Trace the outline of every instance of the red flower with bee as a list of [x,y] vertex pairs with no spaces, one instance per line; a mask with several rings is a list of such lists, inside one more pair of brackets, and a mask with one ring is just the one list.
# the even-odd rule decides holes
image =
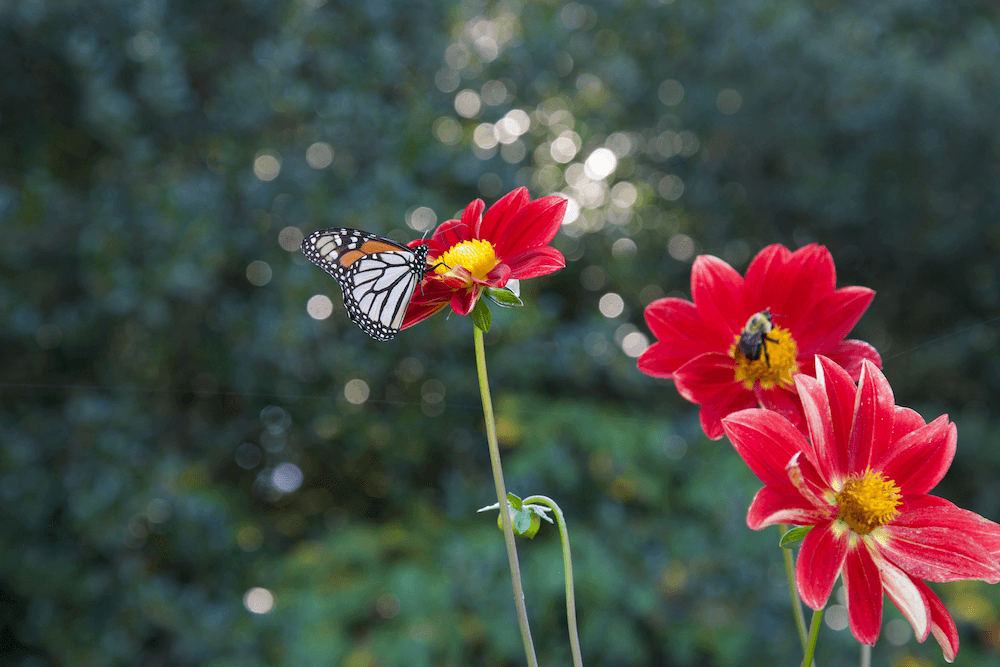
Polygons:
[[827,248],[813,243],[793,252],[779,244],[765,247],[749,264],[745,278],[721,259],[708,255],[699,256],[692,267],[691,288],[693,301],[673,297],[656,300],[645,309],[645,320],[657,340],[638,359],[639,370],[654,377],[672,379],[682,397],[701,406],[700,417],[703,430],[712,440],[723,437],[722,418],[736,411],[757,406],[778,412],[802,430],[806,426],[793,377],[797,372],[815,376],[815,354],[822,354],[842,366],[853,379],[858,379],[865,358],[881,368],[881,357],[872,346],[860,340],[844,340],[873,300],[875,291],[862,287],[837,287],[833,258]]

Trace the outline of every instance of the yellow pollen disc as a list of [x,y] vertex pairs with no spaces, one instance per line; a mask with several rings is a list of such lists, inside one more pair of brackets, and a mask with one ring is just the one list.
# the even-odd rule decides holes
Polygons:
[[474,278],[482,280],[498,264],[493,247],[488,241],[478,240],[470,240],[458,243],[437,258],[436,262],[441,264],[434,270],[438,273],[442,274],[459,266],[468,269]]
[[735,371],[735,381],[743,383],[746,389],[751,390],[758,381],[762,389],[771,389],[778,385],[787,388],[794,386],[792,376],[799,371],[797,360],[797,346],[789,331],[774,325],[766,336],[765,344],[767,355],[762,350],[759,359],[751,360],[744,356],[738,345],[740,334],[736,336],[728,354],[738,362]]
[[883,476],[880,472],[869,470],[861,477],[852,478],[846,481],[843,488],[836,496],[838,507],[838,518],[848,524],[852,531],[861,535],[866,535],[893,519],[898,512],[897,508],[901,501],[900,490],[892,480]]

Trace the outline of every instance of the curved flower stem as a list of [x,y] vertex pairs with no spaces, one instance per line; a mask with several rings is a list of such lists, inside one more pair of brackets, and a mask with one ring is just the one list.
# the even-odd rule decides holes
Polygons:
[[[796,587],[794,565],[792,555],[792,549],[782,548],[786,573],[790,589],[792,607],[798,632],[803,650],[806,650],[807,640],[807,634],[803,611]],[[790,530],[791,527],[781,523],[780,527],[782,536]]]
[[475,350],[479,383],[483,406],[489,450],[497,496],[499,503],[501,520],[511,572],[514,599],[526,657],[529,667],[537,667],[537,659],[534,652],[526,611],[510,511],[506,511],[508,501],[502,471],[492,403],[488,382],[483,336],[483,331],[474,325]]
[[808,643],[805,650],[804,658],[802,663],[803,667],[814,664],[813,657],[817,640],[820,625],[823,614],[823,609],[813,611],[809,632],[809,636]]
[[563,514],[554,500],[542,495],[535,495],[524,499],[521,503],[537,502],[547,505],[552,509],[556,517],[561,539],[565,576],[566,601],[568,626],[574,667],[582,667],[582,663],[575,609],[575,597],[570,546],[567,529]]

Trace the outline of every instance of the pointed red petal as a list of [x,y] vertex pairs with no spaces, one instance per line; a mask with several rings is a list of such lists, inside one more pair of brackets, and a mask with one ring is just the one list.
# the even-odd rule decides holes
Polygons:
[[502,228],[509,224],[514,215],[528,202],[529,196],[527,188],[522,187],[514,190],[495,202],[484,214],[479,224],[474,231],[475,238],[493,241],[495,231]]
[[530,202],[522,207],[507,224],[494,229],[490,241],[494,245],[498,258],[504,258],[530,248],[547,245],[560,229],[569,201],[561,196],[553,195]]
[[469,314],[475,305],[479,295],[480,290],[478,284],[474,284],[471,289],[457,291],[452,297],[450,303],[452,308],[457,315],[465,316]]
[[455,245],[465,240],[471,239],[471,228],[467,227],[462,221],[454,220],[448,220],[441,224],[435,231],[430,240],[432,251],[428,254],[436,257],[446,251]]
[[728,264],[719,258],[708,255],[702,255],[695,259],[692,269],[691,283],[693,300],[703,321],[709,327],[720,332],[720,335],[728,335],[733,337],[741,331],[749,314],[745,305],[743,292],[744,278]]
[[825,247],[812,244],[791,252],[783,246],[775,244],[764,248],[751,263],[746,272],[746,288],[748,303],[758,310],[768,307],[779,317],[777,323],[788,328],[791,324],[800,322],[817,301],[835,289],[835,271],[832,257]]
[[746,519],[748,527],[754,530],[759,530],[765,527],[781,523],[801,526],[814,525],[827,521],[831,518],[817,509],[797,491],[788,491],[777,487],[765,486],[757,492],[748,510]]
[[565,259],[561,252],[549,246],[542,246],[529,249],[513,255],[503,261],[511,268],[511,277],[520,280],[539,277],[553,273],[565,267]]
[[947,415],[943,415],[931,423],[911,432],[896,442],[885,454],[880,461],[873,462],[873,469],[882,471],[897,484],[903,494],[924,494],[933,489],[946,473],[955,455],[957,440],[957,431],[955,425],[949,422]]
[[769,486],[788,487],[790,484],[786,470],[786,466],[793,456],[809,449],[809,444],[797,429],[784,418],[772,411],[757,409],[748,409],[736,412],[722,419],[723,428],[737,452],[762,482]]
[[760,406],[780,414],[806,435],[807,431],[802,410],[802,406],[796,394],[792,391],[779,387],[768,389],[761,389],[758,383],[755,387],[753,392]]
[[851,473],[862,474],[870,466],[873,460],[878,460],[890,443],[895,410],[894,397],[889,383],[878,369],[870,361],[865,361],[863,367],[855,403],[855,415],[848,447],[848,460]]
[[801,496],[811,503],[815,508],[826,513],[832,518],[836,516],[836,507],[827,499],[827,494],[833,492],[820,476],[811,461],[800,453],[796,453],[786,467],[786,472],[789,482],[794,486]]
[[882,554],[910,574],[924,580],[941,582],[968,579],[979,579],[994,583],[1000,582],[1000,566],[986,545],[987,539],[974,539],[982,531],[990,538],[996,525],[974,513],[955,507],[927,507],[922,509],[902,512],[890,523],[882,527],[884,538],[879,540]]
[[915,636],[919,642],[925,641],[930,631],[931,612],[927,600],[913,578],[890,562],[884,559],[879,559],[878,566],[881,576],[882,584],[885,592],[913,627]]
[[850,531],[841,527],[835,527],[838,522],[831,522],[815,526],[804,538],[796,563],[796,584],[801,598],[806,605],[815,610],[824,608],[832,591],[835,582],[844,564],[847,554]]
[[874,645],[878,638],[882,623],[883,591],[879,570],[864,544],[859,542],[856,547],[849,550],[843,567],[843,581],[847,594],[849,624],[853,635],[860,643]]
[[[674,377],[678,392],[687,400],[701,405],[710,402],[722,392],[731,397],[743,392],[750,394],[734,381],[735,361],[727,355],[716,353],[706,353],[694,357],[675,370]],[[756,405],[755,398],[752,404]]]
[[914,584],[920,589],[928,603],[931,614],[930,630],[942,649],[944,659],[950,663],[954,661],[959,649],[959,639],[956,626],[951,616],[941,601],[926,584],[918,580],[914,580]]
[[701,348],[701,352],[717,352],[726,353],[733,342],[733,335],[706,326],[694,304],[686,299],[667,297],[652,302],[644,310],[645,319],[651,331],[658,340],[672,343],[685,342],[692,348]]
[[740,385],[735,384],[728,387],[723,391],[709,398],[701,407],[699,413],[700,422],[704,432],[710,439],[715,440],[722,438],[723,434],[722,419],[726,416],[741,410],[756,407],[756,399],[752,393],[743,389]]
[[864,341],[849,339],[842,341],[828,350],[822,353],[844,369],[854,379],[859,379],[863,360],[868,359],[878,367],[882,367],[881,357],[875,348]]
[[816,379],[799,373],[794,378],[808,427],[810,440],[818,466],[819,472],[829,485],[847,478],[848,471],[847,467],[846,450],[839,448],[834,431],[828,396],[822,384]]
[[802,318],[794,332],[800,350],[807,353],[822,353],[837,346],[853,328],[870,304],[874,297],[874,290],[862,287],[844,287],[817,300],[808,314]]
[[854,417],[854,411],[857,389],[854,383],[846,371],[829,359],[818,355],[816,359],[816,377],[823,385],[827,394],[831,415],[832,424],[838,450],[845,452],[842,456],[846,456],[847,449]]

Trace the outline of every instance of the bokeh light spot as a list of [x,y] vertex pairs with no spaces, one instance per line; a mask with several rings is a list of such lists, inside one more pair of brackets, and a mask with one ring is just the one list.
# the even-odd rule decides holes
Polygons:
[[245,594],[243,600],[244,605],[247,610],[255,614],[265,614],[271,612],[274,606],[274,596],[268,589],[255,587],[248,590]]
[[483,106],[480,96],[474,91],[466,89],[459,92],[456,96],[454,105],[457,113],[464,118],[472,118],[478,115],[481,111]]
[[617,166],[618,160],[615,154],[609,148],[598,148],[589,155],[584,163],[584,170],[588,178],[598,180],[606,178],[614,172]]
[[322,169],[327,167],[332,163],[334,155],[332,147],[328,144],[324,142],[316,142],[308,147],[306,153],[306,161],[313,169]]
[[683,234],[677,234],[672,237],[668,243],[668,252],[671,257],[680,261],[685,261],[691,258],[695,251],[695,245],[693,240],[690,236]]
[[248,281],[255,286],[264,286],[270,282],[273,273],[271,267],[265,262],[261,260],[255,260],[249,264],[246,270],[246,276]]
[[278,177],[281,169],[281,164],[280,155],[275,151],[266,150],[258,153],[255,158],[253,165],[255,175],[262,181],[271,181]]
[[284,493],[291,493],[297,490],[301,486],[303,479],[303,473],[297,466],[291,463],[282,463],[275,468],[271,474],[271,482],[274,487]]
[[599,304],[599,310],[604,317],[611,318],[619,317],[624,310],[624,301],[620,295],[613,292],[609,292],[601,297]]
[[348,402],[357,405],[363,404],[368,399],[370,392],[369,386],[364,380],[358,379],[352,379],[345,384],[344,395]]
[[317,294],[310,298],[307,302],[306,308],[308,315],[317,320],[323,320],[328,318],[333,312],[333,303],[331,299],[325,295]]
[[717,95],[716,104],[718,110],[724,114],[731,115],[738,112],[742,105],[742,99],[739,93],[733,89],[724,89]]
[[683,100],[684,94],[684,87],[679,81],[672,79],[668,79],[659,86],[658,93],[659,99],[667,106],[676,106]]

